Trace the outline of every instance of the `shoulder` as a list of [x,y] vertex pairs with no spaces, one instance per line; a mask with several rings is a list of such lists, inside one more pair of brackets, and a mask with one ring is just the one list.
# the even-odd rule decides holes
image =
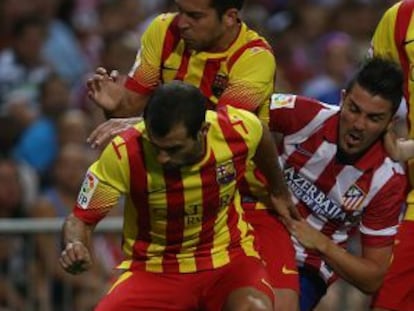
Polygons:
[[208,112],[207,116],[212,115],[206,119],[214,122],[211,123],[215,123],[218,130],[222,132],[224,136],[229,137],[235,137],[244,138],[244,140],[252,138],[252,132],[256,136],[260,137],[263,129],[262,123],[256,115],[248,111],[243,109],[239,109],[231,106],[223,106],[215,112]]
[[164,14],[160,14],[155,17],[150,24],[152,26],[158,26],[163,27],[168,26],[174,21],[177,16],[177,14],[175,13],[162,13]]
[[299,117],[303,116],[307,119],[311,119],[317,114],[322,111],[326,111],[330,114],[334,114],[338,112],[338,107],[336,106],[326,104],[310,97],[306,97],[290,94],[275,93],[271,95],[270,106],[270,112],[277,113],[293,113]]
[[[257,33],[246,26],[246,24],[242,23],[240,33],[238,38],[229,51],[231,55],[228,60],[230,69],[237,63],[238,64],[240,63],[239,59],[244,60],[249,60],[253,58],[255,59],[258,58],[264,61],[271,62],[275,62],[275,58],[271,47],[269,43],[262,37]],[[271,64],[269,62],[269,67]],[[263,66],[264,68],[267,66]]]

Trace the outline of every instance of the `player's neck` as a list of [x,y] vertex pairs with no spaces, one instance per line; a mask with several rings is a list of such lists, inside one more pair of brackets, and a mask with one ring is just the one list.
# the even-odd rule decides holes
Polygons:
[[362,157],[363,153],[364,152],[362,152],[355,154],[350,155],[350,154],[345,153],[339,146],[336,154],[336,158],[337,162],[343,165],[352,165],[354,164]]
[[241,23],[238,23],[233,27],[226,31],[223,35],[216,43],[208,52],[214,53],[226,51],[236,40],[239,35],[241,28]]

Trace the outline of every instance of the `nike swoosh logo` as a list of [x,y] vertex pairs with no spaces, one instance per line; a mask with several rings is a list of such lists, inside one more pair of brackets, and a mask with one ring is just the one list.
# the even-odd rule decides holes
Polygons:
[[169,67],[165,66],[161,66],[163,67],[160,69],[165,70],[169,70],[178,71],[178,68]]
[[282,268],[282,273],[287,275],[298,274],[298,271],[293,269],[288,269],[285,264]]
[[148,194],[160,192],[165,191],[165,187],[161,187],[163,188],[150,189],[152,190],[147,191]]
[[300,144],[295,144],[296,151],[306,156],[311,157],[312,157],[312,153],[311,153],[305,149],[300,146]]
[[407,40],[402,43],[405,45],[406,45],[414,42],[414,39],[409,39],[411,40]]

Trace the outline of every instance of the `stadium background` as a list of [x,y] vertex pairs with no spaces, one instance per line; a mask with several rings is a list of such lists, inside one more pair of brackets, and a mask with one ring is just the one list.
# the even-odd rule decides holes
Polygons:
[[[104,120],[102,113],[86,97],[85,81],[97,65],[119,70],[121,74],[126,74],[133,62],[141,34],[150,20],[160,12],[175,10],[172,0],[0,0],[0,310],[80,311],[89,310],[107,288],[114,275],[112,268],[120,258],[119,245],[118,222],[106,224],[95,239],[96,269],[80,277],[70,277],[62,272],[56,262],[59,249],[59,230],[61,221],[73,205],[85,169],[97,155],[85,143],[86,137],[96,125]],[[242,19],[267,38],[274,48],[278,67],[276,86],[277,91],[308,95],[332,104],[338,103],[340,90],[366,54],[372,34],[382,14],[394,1],[360,0],[247,0]],[[368,310],[369,298],[341,281],[331,289],[317,311]],[[357,238],[349,247],[358,252]],[[114,212],[114,217],[122,215],[120,210]],[[38,224],[29,220],[44,221]]]

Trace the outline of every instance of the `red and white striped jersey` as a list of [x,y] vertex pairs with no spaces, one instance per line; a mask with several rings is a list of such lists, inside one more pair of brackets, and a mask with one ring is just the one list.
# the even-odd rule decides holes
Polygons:
[[[334,242],[344,247],[354,229],[359,227],[362,246],[379,247],[392,244],[397,227],[400,210],[405,198],[406,180],[402,166],[388,157],[381,141],[376,142],[353,166],[341,163],[336,159],[339,112],[338,108],[325,105],[315,100],[292,95],[273,94],[270,110],[270,129],[284,135],[283,143],[280,147],[280,158],[286,179],[300,213],[312,226],[331,238]],[[298,265],[319,270],[321,277],[328,282],[333,281],[335,276],[332,270],[321,258],[318,253],[306,250],[294,239]]]

